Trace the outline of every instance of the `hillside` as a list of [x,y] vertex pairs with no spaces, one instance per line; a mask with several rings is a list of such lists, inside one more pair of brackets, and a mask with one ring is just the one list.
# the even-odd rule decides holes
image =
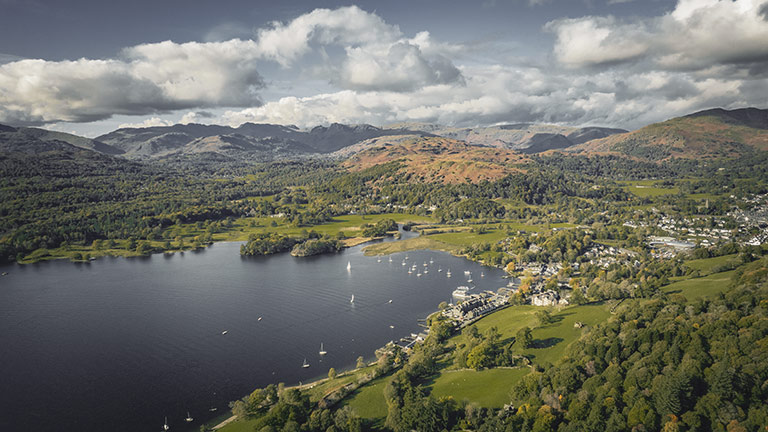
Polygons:
[[75,150],[71,147],[89,150],[111,155],[118,155],[124,153],[123,151],[99,141],[87,138],[65,133],[36,128],[15,127],[0,125],[0,152],[16,152],[32,154],[58,150]]
[[[354,171],[393,161],[402,161],[404,165],[403,170],[427,182],[453,183],[470,182],[474,183],[484,180],[496,180],[521,169],[514,166],[525,161],[525,156],[511,150],[495,148],[474,146],[458,140],[438,137],[422,137],[414,135],[383,137],[360,143],[356,149],[363,149],[345,161],[342,166]],[[351,148],[346,151],[352,152],[356,148]]]
[[569,151],[591,154],[614,154],[652,161],[661,161],[674,158],[695,159],[735,158],[747,155],[754,150],[768,151],[768,110],[749,108],[738,110],[728,111],[720,109],[704,111],[647,126],[635,131],[592,141],[570,148]]

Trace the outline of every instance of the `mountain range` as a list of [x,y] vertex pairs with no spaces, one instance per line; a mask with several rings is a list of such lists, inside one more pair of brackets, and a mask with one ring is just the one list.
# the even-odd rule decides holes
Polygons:
[[[459,160],[455,154],[469,152],[468,160],[492,161],[491,154],[498,158],[494,163],[524,160],[526,155],[556,151],[563,151],[574,154],[610,154],[650,161],[660,161],[676,158],[698,158],[741,157],[755,150],[768,150],[768,110],[753,108],[732,110],[711,109],[649,125],[634,131],[596,127],[577,128],[557,125],[524,123],[470,128],[459,128],[423,123],[399,123],[380,128],[366,124],[354,125],[333,124],[306,129],[291,126],[246,123],[238,127],[194,124],[139,128],[122,128],[93,139],[42,129],[0,125],[0,152],[35,154],[46,152],[82,149],[127,159],[152,160],[192,156],[227,160],[266,161],[286,158],[319,156],[346,159],[364,152],[356,161],[392,160],[400,156],[412,164],[429,164],[449,157],[454,166]],[[423,152],[429,159],[414,156]],[[398,150],[395,146],[407,146]]]

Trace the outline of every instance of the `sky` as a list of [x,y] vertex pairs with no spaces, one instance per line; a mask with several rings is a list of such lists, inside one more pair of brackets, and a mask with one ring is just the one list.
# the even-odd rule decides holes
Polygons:
[[151,0],[108,2],[101,0],[0,0],[0,124],[42,127],[93,137],[118,128],[193,123],[238,124],[246,122],[294,125],[304,128],[333,123],[387,125],[408,122],[423,122],[464,127],[527,122],[636,129],[647,124],[709,108],[768,107],[768,0],[408,0],[341,2],[337,1]]

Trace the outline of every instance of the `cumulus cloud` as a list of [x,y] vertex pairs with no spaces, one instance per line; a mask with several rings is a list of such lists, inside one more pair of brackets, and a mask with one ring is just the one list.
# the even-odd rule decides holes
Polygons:
[[195,108],[257,106],[261,104],[259,95],[265,84],[258,68],[266,61],[276,62],[286,68],[297,67],[300,59],[314,51],[324,52],[325,47],[341,47],[342,58],[327,57],[323,67],[315,68],[331,83],[343,89],[364,90],[411,91],[420,87],[446,83],[463,84],[461,72],[446,55],[456,51],[457,47],[432,41],[425,31],[408,40],[395,25],[388,24],[375,14],[351,6],[334,9],[317,9],[286,23],[275,22],[258,32],[255,40],[232,39],[227,41],[177,43],[170,41],[143,44],[126,48],[115,59],[82,59],[71,61],[12,60],[0,65],[0,120],[16,124],[45,124],[59,121],[86,122],[105,119],[115,115],[143,115]]
[[336,9],[316,9],[311,12],[300,16],[288,23],[273,22],[269,28],[258,30],[258,36],[259,46],[265,57],[272,59],[285,66],[289,65],[301,56],[309,52],[312,44],[348,46],[360,46],[397,41],[402,36],[398,26],[388,24],[376,15],[365,11],[356,6],[349,6]]
[[626,62],[644,56],[650,48],[647,36],[647,32],[642,25],[632,24],[621,24],[613,17],[588,17],[575,19],[559,20],[547,24],[546,29],[553,31],[557,37],[554,49],[555,54],[560,62],[571,67],[591,66]]
[[149,127],[166,126],[170,126],[174,124],[171,121],[165,120],[158,117],[153,117],[144,120],[144,121],[136,123],[121,123],[117,128],[142,128]]
[[59,121],[84,122],[106,119],[116,114],[137,115],[188,108],[220,106],[252,106],[260,103],[257,91],[263,87],[263,80],[255,67],[256,52],[251,41],[234,40],[220,43],[195,43],[177,44],[170,41],[136,46],[125,50],[120,59],[99,60],[85,59],[69,61],[21,60],[0,65],[0,120],[19,124],[39,124]]
[[181,118],[179,122],[180,124],[201,123],[207,120],[211,119],[215,117],[212,113],[206,111],[202,111],[194,112],[196,111],[191,111],[184,114]]
[[674,9],[665,15],[629,22],[611,17],[590,16],[574,19],[557,20],[549,23],[546,28],[556,34],[555,55],[562,64],[571,67],[589,67],[615,63],[622,63],[644,59],[660,67],[672,69],[696,70],[718,65],[729,65],[742,67],[768,63],[768,21],[764,16],[766,2],[762,0],[679,0]]
[[317,9],[286,23],[274,22],[269,28],[258,31],[258,46],[264,57],[275,61],[286,67],[290,67],[300,58],[312,51],[312,46],[327,47],[342,47],[345,52],[345,58],[339,62],[331,60],[324,67],[316,69],[323,78],[344,89],[371,90],[409,91],[423,86],[447,83],[462,84],[462,78],[459,70],[445,54],[457,52],[458,47],[434,42],[427,32],[421,32],[411,39],[406,38],[397,26],[388,24],[376,15],[354,6],[333,9]]
[[419,46],[406,42],[399,42],[388,46],[370,47],[357,47],[347,49],[347,56],[335,81],[342,87],[359,90],[379,90],[408,91],[428,85],[461,82],[462,78],[461,73],[448,58],[440,55],[425,57]]

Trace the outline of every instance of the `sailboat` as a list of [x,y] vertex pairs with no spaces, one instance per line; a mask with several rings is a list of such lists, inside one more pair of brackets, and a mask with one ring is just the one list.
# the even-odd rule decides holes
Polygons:
[[321,341],[320,352],[319,350],[319,355],[323,355],[327,354],[327,351],[324,350],[323,344]]
[[451,272],[449,268],[446,273],[446,275],[449,279],[451,276]]
[[388,261],[391,263],[392,261],[392,257],[390,256]]
[[186,422],[192,422],[193,420],[193,418],[191,417],[189,412],[188,411],[187,416],[185,419]]
[[307,361],[305,357],[302,367],[302,368],[306,368],[310,367],[310,365]]
[[348,271],[351,270],[351,263],[352,262],[348,261],[347,269]]
[[381,263],[379,262],[381,262],[381,258],[379,256],[377,259],[377,262]]
[[163,429],[164,431],[168,431],[170,429],[168,424],[167,421],[167,417],[165,417],[164,426],[163,424]]
[[354,302],[355,297],[353,293],[351,297],[350,303],[354,303]]

